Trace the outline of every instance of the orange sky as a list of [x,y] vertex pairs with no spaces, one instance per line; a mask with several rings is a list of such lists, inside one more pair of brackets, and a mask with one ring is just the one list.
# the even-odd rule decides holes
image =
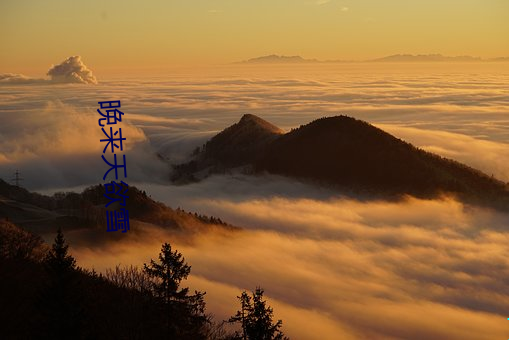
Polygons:
[[268,54],[299,55],[307,58],[330,59],[367,59],[400,53],[422,54],[439,53],[446,55],[470,55],[484,57],[509,56],[509,0],[428,0],[424,1],[392,0],[383,1],[375,0],[195,0],[152,1],[148,2],[122,1],[20,1],[7,0],[0,3],[0,72],[13,72],[31,74],[44,74],[50,65],[57,63],[71,55],[80,55],[92,69],[104,72],[115,69],[135,71],[150,68],[169,68],[185,65],[228,63]]

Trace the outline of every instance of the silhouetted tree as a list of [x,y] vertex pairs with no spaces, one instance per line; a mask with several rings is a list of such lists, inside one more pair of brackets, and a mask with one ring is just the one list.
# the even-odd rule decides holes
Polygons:
[[113,283],[118,287],[134,290],[143,293],[149,291],[151,287],[151,283],[149,275],[144,271],[140,270],[137,266],[133,266],[133,265],[121,267],[122,266],[118,265],[113,269],[107,269],[104,276],[107,280]]
[[81,291],[79,285],[78,274],[76,270],[76,261],[68,252],[68,246],[66,243],[61,229],[58,229],[56,237],[51,249],[48,253],[45,259],[44,264],[48,277],[48,282],[43,289],[39,306],[44,316],[44,328],[41,330],[43,337],[54,339],[79,339],[84,337],[83,328],[83,317]]
[[150,274],[133,266],[119,267],[106,272],[106,276],[98,275],[95,271],[79,268],[69,250],[62,231],[58,231],[53,245],[46,246],[32,240],[26,232],[11,223],[0,221],[0,339],[123,339],[127,340],[154,339],[193,339],[224,340],[226,331],[220,325],[212,323],[204,314],[203,292],[190,295],[187,288],[182,289],[181,284],[189,274],[190,268],[179,253],[164,245],[159,261],[154,261],[146,266],[155,271]]
[[205,305],[203,298],[205,293],[195,291],[195,295],[189,295],[189,288],[180,288],[181,282],[187,278],[190,272],[191,268],[185,261],[181,253],[177,251],[173,251],[170,244],[164,242],[159,257],[159,263],[151,259],[150,264],[144,264],[144,270],[153,280],[152,289],[154,294],[159,300],[166,316],[167,336],[172,339],[200,339],[205,337],[204,329],[209,319],[204,315]]
[[68,274],[76,269],[76,261],[68,252],[68,246],[65,241],[61,227],[57,231],[57,235],[52,246],[52,248],[48,253],[45,260],[48,268],[52,273],[60,275]]
[[262,297],[264,292],[261,288],[257,288],[251,297],[245,290],[238,298],[241,304],[241,309],[236,312],[235,316],[231,317],[227,322],[234,323],[240,323],[242,328],[242,333],[237,332],[235,337],[236,339],[251,340],[280,340],[287,339],[280,329],[282,326],[282,321],[280,320],[273,324],[273,310]]

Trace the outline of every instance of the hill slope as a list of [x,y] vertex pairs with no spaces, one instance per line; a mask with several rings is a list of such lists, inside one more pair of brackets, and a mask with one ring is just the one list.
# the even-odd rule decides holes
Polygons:
[[188,163],[176,166],[172,179],[178,182],[183,182],[206,176],[212,173],[223,172],[229,169],[252,164],[257,156],[264,153],[264,151],[272,141],[284,133],[283,131],[274,125],[254,115],[246,114],[241,118],[239,122],[227,128],[207,142],[196,156],[194,160]]
[[[7,219],[26,229],[39,235],[53,234],[58,227],[68,230],[85,231],[91,236],[98,235],[103,237],[106,233],[106,210],[114,210],[120,207],[118,202],[113,203],[106,209],[105,205],[109,201],[104,197],[105,189],[102,185],[91,186],[80,193],[69,192],[65,193],[56,193],[52,197],[30,192],[25,189],[11,185],[0,179],[0,220]],[[129,213],[132,234],[137,234],[137,224],[149,224],[169,229],[185,231],[198,231],[214,226],[218,226],[231,230],[236,229],[218,218],[189,213],[179,208],[173,209],[152,199],[143,191],[131,186],[128,190],[126,202],[126,208]],[[118,233],[107,233],[114,235]]]
[[239,122],[227,128],[205,144],[203,156],[205,160],[210,160],[214,162],[219,162],[226,166],[233,167],[241,165],[251,160],[252,155],[265,147],[278,136],[284,132],[279,128],[268,122],[254,115],[246,114],[241,118]]

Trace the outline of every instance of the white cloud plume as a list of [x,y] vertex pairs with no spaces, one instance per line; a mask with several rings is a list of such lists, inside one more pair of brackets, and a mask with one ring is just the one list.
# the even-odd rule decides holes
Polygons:
[[0,84],[44,84],[65,83],[98,84],[97,80],[90,69],[83,63],[80,56],[71,56],[58,65],[54,65],[48,70],[47,75],[50,76],[50,80],[46,79],[32,78],[21,74],[5,73],[0,75]]
[[48,76],[50,76],[53,82],[76,83],[93,84],[97,84],[97,80],[90,69],[83,63],[80,56],[71,56],[59,64],[51,67],[47,73]]

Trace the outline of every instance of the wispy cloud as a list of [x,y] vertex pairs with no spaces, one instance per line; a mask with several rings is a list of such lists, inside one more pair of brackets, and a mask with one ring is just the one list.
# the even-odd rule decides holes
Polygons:
[[442,131],[415,128],[385,124],[377,125],[384,130],[433,153],[468,164],[473,167],[504,181],[509,182],[509,149],[509,144],[505,143],[497,143],[492,141],[476,138],[462,134]]
[[31,78],[21,74],[5,73],[4,74],[0,74],[0,84],[3,83],[15,83],[13,84],[19,83],[17,84],[34,83],[38,82],[41,83],[47,81],[43,79],[39,79]]

